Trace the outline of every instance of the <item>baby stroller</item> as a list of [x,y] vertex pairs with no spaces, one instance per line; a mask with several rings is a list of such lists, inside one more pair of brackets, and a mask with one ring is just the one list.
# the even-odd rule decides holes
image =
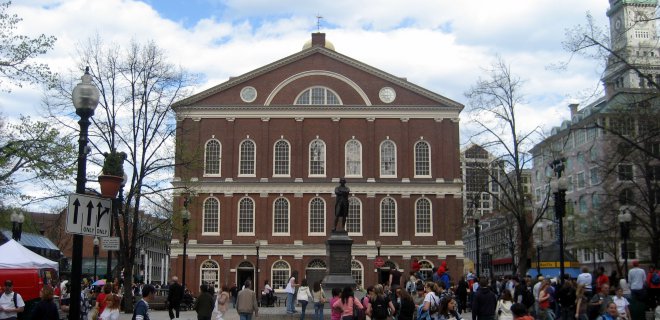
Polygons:
[[182,310],[188,311],[189,310],[193,310],[194,302],[194,298],[190,292],[188,291],[185,293],[184,294],[183,299],[181,303],[180,308]]
[[275,303],[277,298],[274,295],[273,291],[271,290],[266,294],[262,294],[261,299],[261,306],[266,307],[274,307]]

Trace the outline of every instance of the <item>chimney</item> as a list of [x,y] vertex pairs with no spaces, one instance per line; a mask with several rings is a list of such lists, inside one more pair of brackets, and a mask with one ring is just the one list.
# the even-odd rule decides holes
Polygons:
[[325,39],[325,33],[322,33],[318,32],[316,33],[312,33],[312,46],[320,46],[324,47],[325,45],[326,40]]
[[577,103],[570,103],[569,106],[571,118],[576,114],[577,114],[579,104]]

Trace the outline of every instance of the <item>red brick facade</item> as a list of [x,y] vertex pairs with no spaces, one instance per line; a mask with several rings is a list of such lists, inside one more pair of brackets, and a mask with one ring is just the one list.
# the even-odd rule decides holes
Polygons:
[[[347,178],[347,185],[359,204],[359,221],[348,235],[354,240],[353,250],[355,275],[367,284],[376,283],[379,274],[373,265],[377,253],[376,242],[381,242],[381,255],[389,264],[407,272],[413,257],[437,267],[445,259],[454,278],[459,277],[463,262],[463,246],[461,240],[461,194],[458,115],[462,105],[317,44],[298,53],[248,73],[177,103],[177,166],[174,185],[193,192],[182,191],[175,196],[175,208],[180,210],[183,196],[193,195],[188,208],[191,213],[186,281],[189,288],[197,288],[202,281],[213,280],[228,284],[237,283],[254,275],[252,268],[259,266],[259,288],[265,280],[278,283],[287,271],[298,270],[302,278],[319,279],[325,260],[325,242],[332,230],[334,217],[334,189],[346,174],[346,142],[356,139],[361,147],[360,158],[361,175]],[[335,94],[342,103],[337,105],[296,105],[298,94],[312,87],[324,88]],[[324,175],[310,176],[310,143],[318,138],[324,142]],[[283,176],[274,175],[275,144],[281,140],[288,142],[290,173]],[[395,174],[381,177],[381,143],[388,140],[396,146]],[[254,175],[239,175],[241,142],[248,140],[255,146]],[[207,143],[211,140],[220,145],[219,165],[221,174],[205,174]],[[419,143],[428,146],[430,174],[415,175],[415,146]],[[173,274],[181,274],[182,236],[174,236],[172,255]],[[275,201],[282,198],[288,202],[288,213],[278,226],[287,232],[275,233]],[[381,221],[383,200],[396,205],[390,224]],[[256,99],[248,103],[241,99],[241,90],[248,86],[256,89]],[[383,87],[392,88],[396,95],[394,101],[383,102],[379,95]],[[323,220],[319,220],[311,208],[312,202],[324,204]],[[239,214],[241,203],[252,203],[254,207],[244,217]],[[260,243],[258,263],[255,244],[258,239]],[[219,215],[217,230],[211,216]],[[206,204],[217,203],[218,209]]]

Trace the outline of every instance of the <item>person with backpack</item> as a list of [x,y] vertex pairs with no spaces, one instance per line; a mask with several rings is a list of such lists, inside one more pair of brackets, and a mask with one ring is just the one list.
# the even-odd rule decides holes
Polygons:
[[660,270],[656,270],[656,268],[651,265],[647,278],[647,286],[648,290],[647,307],[653,310],[656,308],[658,299],[660,299]]
[[414,315],[415,311],[415,305],[412,297],[408,291],[404,290],[400,290],[396,292],[398,292],[400,301],[399,305],[400,305],[399,309],[397,313],[397,320],[413,320]]
[[7,279],[4,284],[4,293],[0,297],[0,320],[11,319],[16,319],[19,313],[24,311],[25,304],[20,294],[13,291],[13,284],[12,280]]
[[395,310],[394,304],[384,292],[383,286],[379,284],[374,286],[373,297],[372,295],[369,299],[370,304],[366,314],[370,316],[374,320],[384,320],[388,318],[390,314],[394,314]]
[[430,319],[435,320],[439,319],[439,311],[441,303],[441,297],[435,292],[439,291],[438,285],[434,282],[425,282],[425,291],[426,295],[422,306],[420,309],[424,312],[428,312]]

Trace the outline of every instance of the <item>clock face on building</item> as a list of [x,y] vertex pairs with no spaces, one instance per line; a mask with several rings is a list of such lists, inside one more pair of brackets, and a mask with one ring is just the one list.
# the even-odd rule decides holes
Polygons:
[[382,102],[386,103],[390,103],[394,101],[396,97],[396,93],[394,89],[390,87],[384,87],[380,90],[379,95],[379,97]]
[[257,92],[255,88],[250,86],[243,87],[240,93],[240,96],[243,101],[248,103],[253,101],[256,100],[257,94]]

